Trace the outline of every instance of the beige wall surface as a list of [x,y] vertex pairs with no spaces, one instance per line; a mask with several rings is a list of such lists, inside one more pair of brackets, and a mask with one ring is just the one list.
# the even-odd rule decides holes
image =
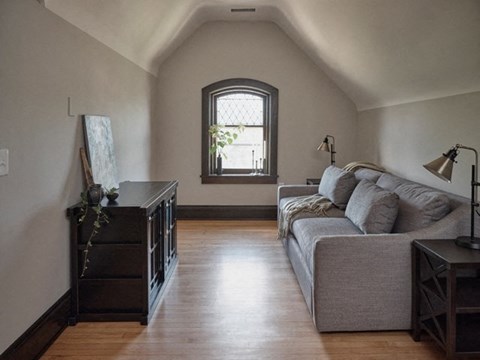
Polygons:
[[364,111],[359,113],[359,135],[358,139],[359,153],[365,160],[373,161],[384,166],[391,172],[412,180],[464,196],[470,197],[471,166],[474,162],[474,152],[467,150],[461,150],[454,168],[451,184],[442,181],[425,170],[422,165],[434,160],[451,147],[458,143],[475,148],[480,152],[480,92],[472,93]]
[[214,82],[230,78],[250,78],[266,82],[279,89],[278,181],[282,183],[305,183],[305,177],[319,177],[329,162],[329,154],[317,152],[316,148],[327,133],[335,136],[337,145],[337,161],[340,166],[355,159],[356,119],[356,107],[335,84],[273,23],[263,22],[211,22],[202,26],[160,66],[158,78],[158,106],[156,130],[155,178],[160,179],[178,179],[180,183],[179,190],[179,205],[275,205],[277,185],[231,185],[201,184],[201,89]]
[[[0,179],[0,354],[30,326],[70,288],[69,272],[69,231],[66,208],[79,200],[82,182],[78,150],[83,144],[80,114],[105,114],[111,117],[120,180],[148,180],[150,176],[150,140],[154,78],[138,67],[50,12],[34,0],[0,0],[0,149],[7,148],[10,152],[10,174]],[[67,115],[67,96],[72,98],[73,118]]]

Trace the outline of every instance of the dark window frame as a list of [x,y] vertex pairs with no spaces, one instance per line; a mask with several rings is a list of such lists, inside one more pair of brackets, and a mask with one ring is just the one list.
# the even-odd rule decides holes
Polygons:
[[[257,80],[241,78],[236,78],[218,81],[202,88],[202,184],[276,184],[278,179],[277,168],[278,140],[278,89],[266,83]],[[209,126],[215,123],[215,101],[217,97],[234,92],[244,92],[253,94],[264,97],[266,106],[265,113],[266,124],[264,125],[266,129],[268,160],[268,173],[263,175],[237,174],[243,170],[235,170],[231,169],[222,175],[216,175],[214,172],[214,155],[208,153],[211,142],[211,138],[208,132]]]

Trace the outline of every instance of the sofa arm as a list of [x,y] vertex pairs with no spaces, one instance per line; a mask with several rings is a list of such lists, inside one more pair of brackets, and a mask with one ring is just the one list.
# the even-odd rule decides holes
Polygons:
[[[407,233],[414,239],[451,239],[460,236],[468,236],[470,233],[470,204],[462,204],[449,213],[443,218],[429,226]],[[476,234],[480,234],[480,225],[477,220],[475,227]]]
[[277,196],[277,205],[279,204],[281,199],[287,197],[313,195],[318,193],[318,185],[283,185],[278,187]]
[[312,303],[313,315],[318,331],[360,331],[409,329],[411,324],[411,243],[413,239],[407,234],[381,234],[371,235],[322,236],[316,239],[313,263],[313,298]]

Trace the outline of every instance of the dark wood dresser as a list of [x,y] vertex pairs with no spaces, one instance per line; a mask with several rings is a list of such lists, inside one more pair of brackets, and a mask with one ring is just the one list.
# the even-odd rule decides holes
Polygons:
[[119,196],[116,202],[109,202],[106,198],[102,200],[103,211],[109,216],[109,223],[103,224],[99,232],[92,240],[93,245],[88,254],[88,267],[83,277],[81,277],[84,253],[95,216],[91,210],[82,225],[77,224],[81,209],[80,204],[70,207],[67,212],[71,222],[71,270],[72,306],[70,324],[74,325],[79,321],[139,321],[144,325],[148,324],[167,282],[177,264],[176,229],[176,196],[177,180],[166,182],[124,182],[120,184]]

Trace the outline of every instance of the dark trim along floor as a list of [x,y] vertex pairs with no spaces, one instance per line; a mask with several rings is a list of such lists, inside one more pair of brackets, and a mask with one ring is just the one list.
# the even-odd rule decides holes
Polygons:
[[55,304],[51,307],[4,352],[0,356],[0,360],[30,360],[39,359],[42,355],[67,326],[67,320],[70,313],[71,299],[71,293],[69,289]]
[[177,218],[181,220],[237,220],[241,219],[248,220],[276,220],[277,216],[277,208],[275,205],[269,206],[240,206],[236,205],[232,206],[195,205],[178,205],[177,210]]

